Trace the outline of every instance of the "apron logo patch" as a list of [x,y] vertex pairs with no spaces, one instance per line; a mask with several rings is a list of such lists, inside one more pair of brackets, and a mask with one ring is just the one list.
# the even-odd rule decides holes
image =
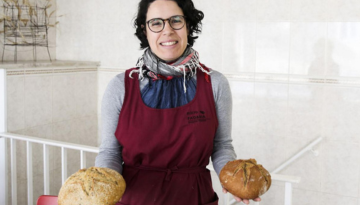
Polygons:
[[205,112],[203,111],[190,111],[188,112],[187,113],[187,117],[188,123],[205,122],[207,121],[205,120],[208,120],[205,115]]

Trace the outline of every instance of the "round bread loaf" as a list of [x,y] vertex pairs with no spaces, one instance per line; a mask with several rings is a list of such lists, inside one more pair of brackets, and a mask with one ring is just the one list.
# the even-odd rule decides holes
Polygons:
[[222,186],[232,194],[243,199],[254,199],[260,196],[266,192],[270,188],[271,184],[271,177],[268,171],[259,164],[258,165],[255,159],[243,160],[240,159],[228,162],[221,171],[219,176]]
[[126,186],[125,181],[121,175],[117,172],[113,170],[108,168],[91,167],[87,169],[82,169],[70,176],[61,187],[58,197],[58,205],[115,205],[119,201],[123,194],[125,190]]

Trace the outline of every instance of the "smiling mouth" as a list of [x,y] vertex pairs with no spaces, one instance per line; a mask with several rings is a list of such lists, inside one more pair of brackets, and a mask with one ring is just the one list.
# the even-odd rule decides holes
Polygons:
[[166,42],[160,43],[160,45],[167,46],[169,46],[174,45],[178,43],[178,41],[169,41],[171,42]]

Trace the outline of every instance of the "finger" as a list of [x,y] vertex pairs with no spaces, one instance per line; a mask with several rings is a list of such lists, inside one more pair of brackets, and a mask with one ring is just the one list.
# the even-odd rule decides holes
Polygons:
[[225,195],[227,192],[228,191],[224,188],[223,187],[222,191]]
[[236,201],[240,202],[244,201],[240,198],[235,196],[233,196]]
[[254,201],[261,201],[261,198],[257,197],[259,198],[255,198]]
[[249,204],[249,200],[247,199],[243,199],[243,203],[248,204]]

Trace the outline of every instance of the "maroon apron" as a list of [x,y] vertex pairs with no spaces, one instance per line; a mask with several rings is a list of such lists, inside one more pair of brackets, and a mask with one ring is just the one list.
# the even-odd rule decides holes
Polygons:
[[218,198],[212,187],[210,171],[206,169],[213,149],[213,141],[218,125],[213,94],[211,84],[205,80],[205,74],[198,69],[197,76],[197,88],[195,96],[192,101],[185,105],[179,107],[166,109],[156,109],[146,106],[142,100],[137,73],[132,74],[133,79],[129,78],[130,69],[125,72],[125,98],[119,118],[118,126],[115,134],[122,147],[123,175],[127,185],[126,190],[119,204],[134,205],[218,205]]

